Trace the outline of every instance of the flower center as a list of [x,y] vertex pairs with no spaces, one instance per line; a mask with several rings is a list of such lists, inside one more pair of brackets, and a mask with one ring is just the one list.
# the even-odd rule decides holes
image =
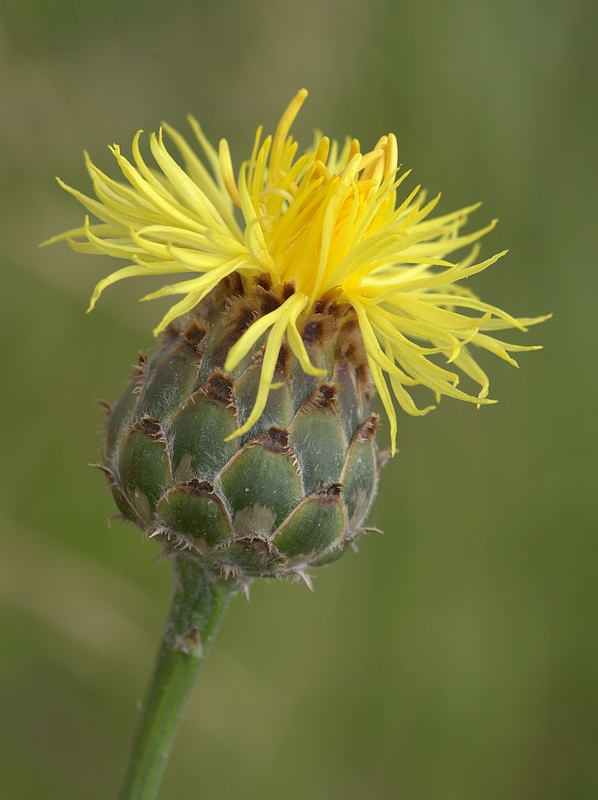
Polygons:
[[242,211],[246,225],[245,243],[257,263],[272,276],[276,285],[294,282],[297,290],[307,296],[310,309],[323,294],[336,286],[357,283],[372,267],[372,261],[359,245],[382,231],[394,217],[397,164],[397,143],[394,135],[383,136],[371,152],[362,154],[359,141],[348,139],[342,149],[327,137],[319,136],[312,150],[296,159],[298,145],[288,133],[306,95],[300,92],[287,109],[274,135],[261,142],[261,128],[257,134],[251,158],[242,166],[236,183],[226,141],[221,141],[220,152],[222,171],[229,194]]

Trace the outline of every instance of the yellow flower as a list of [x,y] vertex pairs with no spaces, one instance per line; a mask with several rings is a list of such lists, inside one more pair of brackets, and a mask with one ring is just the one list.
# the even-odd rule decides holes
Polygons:
[[[224,368],[231,371],[263,336],[265,344],[259,388],[252,413],[235,435],[243,434],[260,418],[269,394],[281,345],[285,339],[305,372],[318,376],[326,373],[312,364],[300,333],[302,322],[324,296],[352,308],[357,317],[371,373],[390,422],[393,450],[398,425],[388,381],[401,408],[410,414],[423,415],[434,407],[417,408],[407,388],[422,385],[432,389],[438,401],[443,394],[480,405],[488,403],[489,380],[472,355],[472,347],[485,349],[516,366],[510,352],[537,348],[507,344],[495,338],[494,332],[512,327],[521,330],[548,317],[518,319],[480,300],[459,282],[495,263],[505,252],[479,262],[477,245],[462,260],[450,261],[447,256],[476,242],[495,226],[495,221],[473,233],[461,234],[473,206],[430,218],[440,196],[427,202],[418,185],[402,200],[396,193],[409,173],[398,175],[396,136],[382,136],[372,151],[363,153],[358,140],[347,140],[343,147],[317,133],[312,149],[297,157],[298,145],[288,132],[308,93],[303,89],[290,101],[273,136],[263,138],[259,127],[251,155],[235,175],[227,141],[221,139],[218,152],[210,145],[194,117],[188,119],[205,157],[203,162],[179,133],[166,124],[150,138],[150,150],[158,168],[148,166],[140,152],[140,130],[132,141],[133,162],[124,157],[116,144],[110,148],[125,179],[118,182],[102,172],[85,156],[97,200],[58,182],[102,222],[88,222],[49,241],[65,240],[77,251],[109,255],[131,262],[99,282],[93,294],[89,311],[106,287],[126,277],[185,273],[188,279],[160,288],[142,300],[182,294],[155,329],[156,334],[200,302],[222,279],[235,271],[249,294],[258,276],[268,273],[274,288],[292,285],[294,289],[277,309],[255,320],[231,348]],[[459,370],[481,387],[473,396],[458,388]],[[178,162],[170,153],[162,137],[166,132],[178,152]],[[437,364],[434,356],[444,356],[445,366]]]

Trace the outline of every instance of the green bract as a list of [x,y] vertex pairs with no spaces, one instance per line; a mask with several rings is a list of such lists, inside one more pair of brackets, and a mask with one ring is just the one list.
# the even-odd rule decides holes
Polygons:
[[248,298],[237,280],[228,279],[191,313],[183,330],[170,328],[158,352],[149,360],[141,356],[138,369],[107,419],[103,465],[120,512],[172,551],[183,548],[219,575],[243,579],[264,576],[306,576],[306,569],[336,560],[359,537],[376,491],[380,461],[375,441],[378,417],[369,411],[374,389],[353,313],[325,300],[302,325],[302,339],[313,363],[327,372],[327,378],[306,375],[288,346],[282,345],[274,377],[275,388],[259,421],[244,435],[236,434],[253,407],[260,375],[264,344],[260,342],[230,374],[223,369],[227,353],[249,324],[285,301],[293,287],[274,292],[266,279],[258,282]]

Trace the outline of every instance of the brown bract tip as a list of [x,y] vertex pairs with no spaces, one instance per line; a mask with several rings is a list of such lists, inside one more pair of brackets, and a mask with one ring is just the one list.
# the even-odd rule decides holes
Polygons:
[[322,344],[331,337],[336,330],[336,323],[334,317],[324,313],[314,313],[306,319],[301,335],[304,342],[307,346],[318,344]]
[[253,298],[257,305],[260,316],[264,316],[274,311],[280,307],[282,300],[275,292],[266,289],[259,284],[254,291]]
[[339,297],[342,292],[341,286],[337,286],[330,289],[318,300],[315,306],[315,313],[321,313],[327,310],[331,310],[330,308],[334,303],[335,300]]
[[308,412],[315,409],[326,410],[331,408],[336,409],[336,405],[335,398],[339,391],[339,387],[333,384],[323,383],[300,405],[299,412]]
[[283,342],[281,345],[277,360],[276,371],[279,375],[281,373],[287,376],[289,362],[292,356],[292,352],[291,349],[287,343]]
[[272,426],[254,440],[254,444],[260,444],[267,450],[274,453],[285,453],[289,451],[289,434],[287,429],[276,426]]
[[234,406],[234,399],[233,395],[234,383],[233,379],[229,375],[217,370],[210,375],[201,391],[210,399],[219,404],[228,407]]
[[288,282],[283,285],[281,291],[281,296],[283,300],[287,300],[295,293],[296,289],[294,282]]
[[334,500],[334,498],[339,497],[343,487],[343,483],[332,483],[316,492],[315,494],[319,497],[325,500]]
[[237,272],[233,272],[222,280],[219,285],[222,289],[225,296],[229,297],[243,294],[243,284],[241,276]]
[[131,380],[139,379],[144,377],[148,361],[148,357],[143,351],[139,351],[137,360],[137,364],[134,366],[133,371],[130,376]]
[[246,551],[261,554],[267,554],[272,552],[272,545],[267,538],[256,536],[251,537],[244,537],[235,539],[231,544],[239,544],[243,546]]
[[321,384],[316,391],[313,396],[319,407],[326,408],[333,406],[335,401],[335,398],[339,390],[336,385],[327,383],[325,384]]
[[272,289],[272,278],[268,273],[264,272],[259,275],[255,278],[256,286],[261,288],[268,292]]
[[201,496],[203,497],[209,494],[213,494],[214,488],[210,481],[193,478],[186,482],[175,485],[171,491],[177,491],[196,496]]
[[225,313],[226,320],[231,329],[231,331],[236,338],[241,336],[247,330],[254,320],[257,312],[254,304],[250,303],[245,297],[238,296],[231,299],[228,303]]
[[190,320],[184,330],[183,335],[185,342],[197,352],[199,352],[201,344],[205,337],[208,329],[207,326],[194,320]]
[[156,418],[149,415],[145,415],[131,426],[131,431],[139,431],[145,434],[149,437],[156,440],[165,440],[164,435],[160,421]]
[[359,426],[353,437],[353,441],[358,442],[367,442],[372,440],[378,427],[380,418],[378,414],[373,414]]
[[359,325],[354,313],[349,313],[344,321],[339,341],[339,351],[345,359],[356,367],[368,360],[364,349],[362,336]]

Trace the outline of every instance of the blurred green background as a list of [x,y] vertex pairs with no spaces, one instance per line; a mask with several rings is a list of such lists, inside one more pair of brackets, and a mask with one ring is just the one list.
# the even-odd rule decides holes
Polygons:
[[10,800],[106,800],[115,797],[136,714],[171,592],[168,564],[156,565],[157,550],[130,526],[105,524],[113,509],[101,475],[85,466],[99,458],[101,413],[93,398],[117,398],[139,348],[148,348],[161,306],[134,302],[145,287],[131,281],[109,292],[90,317],[83,315],[93,284],[115,263],[74,254],[65,245],[38,251],[37,242],[81,222],[81,208],[54,183],[54,174],[88,191],[81,152],[85,146],[99,165],[113,169],[105,144],[117,141],[127,148],[136,129],[153,130],[163,118],[186,131],[185,113],[195,113],[213,141],[226,134],[238,161],[247,152],[259,122],[271,128],[294,92],[303,85],[312,92],[294,131],[307,144],[315,126],[336,137],[357,136],[368,146],[389,129],[399,136],[401,160],[431,192],[443,190],[442,212],[482,199],[477,225],[497,215],[502,223],[483,243],[486,256],[508,246],[510,255],[471,284],[485,299],[522,316],[554,312],[554,319],[529,333],[524,342],[545,344],[543,352],[521,355],[519,372],[490,357],[485,361],[499,405],[480,410],[449,400],[425,420],[401,416],[398,457],[386,468],[372,522],[386,532],[318,574],[313,595],[300,585],[256,584],[249,603],[236,599],[195,692],[166,777],[162,797],[261,800],[589,800],[598,796],[598,730],[595,460],[596,342],[596,64],[590,0],[465,0],[285,2],[3,0],[0,16],[0,101],[2,380],[1,530],[0,797]]

